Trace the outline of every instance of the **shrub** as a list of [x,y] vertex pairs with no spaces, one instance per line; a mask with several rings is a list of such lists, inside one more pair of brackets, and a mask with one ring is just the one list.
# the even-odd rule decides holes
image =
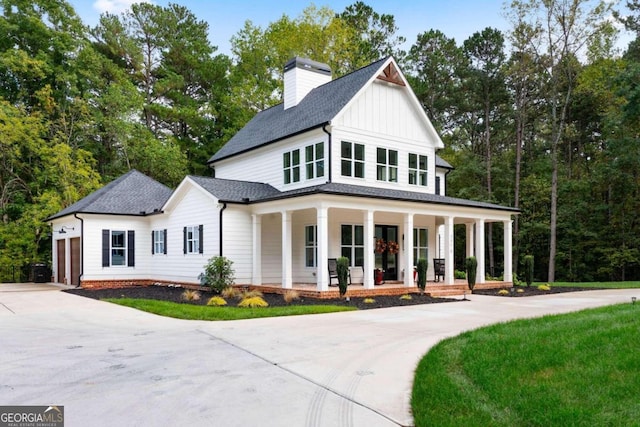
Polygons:
[[466,274],[464,271],[456,270],[455,269],[454,274],[455,279],[466,279]]
[[263,307],[268,307],[268,304],[262,297],[258,296],[255,296],[247,298],[243,298],[238,305],[238,307],[250,308]]
[[247,289],[243,291],[238,293],[237,296],[240,300],[257,297],[263,297],[263,293],[261,291],[257,290],[249,290]]
[[207,306],[223,306],[227,305],[227,301],[223,298],[219,296],[214,296],[209,299],[207,303]]
[[524,293],[524,289],[517,289],[517,293]]
[[299,300],[300,298],[299,292],[295,290],[287,290],[283,296],[283,298],[286,303],[290,303],[295,300]]
[[538,285],[537,289],[541,291],[550,291],[551,289],[551,288],[548,284]]
[[363,301],[363,303],[367,304],[371,304],[375,303],[375,299],[371,298],[365,298]]
[[220,292],[221,296],[226,299],[236,298],[240,295],[240,291],[236,288],[229,286],[224,289]]
[[204,272],[198,276],[201,285],[211,287],[211,289],[219,293],[234,284],[235,276],[234,278],[233,262],[225,257],[215,256],[208,260],[208,262],[204,267]]
[[201,296],[199,292],[195,290],[191,290],[187,289],[182,294],[182,299],[188,301],[199,301]]
[[418,287],[423,294],[426,287],[428,265],[428,261],[424,258],[419,258],[417,262],[418,283]]
[[408,294],[405,294],[400,297],[401,300],[412,300],[412,296]]
[[523,284],[524,283],[520,280],[519,280],[518,276],[514,271],[513,276],[513,285],[516,286],[522,286]]
[[509,291],[506,289],[501,289],[498,293],[498,295],[505,296],[505,295],[509,295]]
[[530,286],[533,281],[534,269],[534,256],[532,255],[526,255],[525,257],[524,255],[525,283],[526,281],[528,287]]
[[340,296],[344,296],[347,291],[349,272],[349,259],[345,257],[341,257],[337,259],[337,264],[336,271],[338,278],[338,284]]
[[465,266],[467,278],[468,286],[472,293],[476,282],[477,266],[477,259],[474,257],[468,257],[465,261]]

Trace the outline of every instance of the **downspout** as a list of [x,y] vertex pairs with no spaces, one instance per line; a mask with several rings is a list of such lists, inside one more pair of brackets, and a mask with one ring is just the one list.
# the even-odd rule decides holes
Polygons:
[[328,136],[328,179],[327,183],[331,183],[332,181],[332,135],[328,130],[327,132],[326,128],[329,124],[330,123],[325,123],[322,128],[322,129]]
[[78,277],[78,283],[77,288],[81,286],[81,281],[83,277],[84,265],[84,259],[83,255],[84,251],[84,235],[83,231],[84,225],[83,218],[77,216],[77,213],[74,213],[74,217],[79,220],[80,220],[81,225],[80,232],[80,260],[81,264],[80,273]]
[[222,257],[223,255],[223,212],[227,207],[227,203],[223,201],[223,207],[220,209],[219,214],[219,256]]

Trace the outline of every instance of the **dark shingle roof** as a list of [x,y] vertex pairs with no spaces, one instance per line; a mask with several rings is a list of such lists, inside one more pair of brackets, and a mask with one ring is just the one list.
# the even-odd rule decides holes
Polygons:
[[435,161],[436,167],[437,167],[449,169],[454,169],[448,162],[440,157],[441,156],[436,155],[436,163]]
[[47,219],[49,220],[77,213],[142,215],[149,214],[161,209],[172,193],[170,188],[135,170],[132,170],[84,198]]
[[203,188],[221,201],[226,202],[232,202],[245,203],[251,201],[259,200],[280,195],[280,191],[268,184],[253,182],[234,180],[214,178],[198,176],[188,176],[194,181]]
[[354,72],[331,81],[314,89],[306,95],[298,105],[285,110],[283,103],[258,113],[216,153],[211,157],[208,163],[214,162],[302,132],[322,125],[333,119],[356,94],[373,76],[388,58],[384,58]]

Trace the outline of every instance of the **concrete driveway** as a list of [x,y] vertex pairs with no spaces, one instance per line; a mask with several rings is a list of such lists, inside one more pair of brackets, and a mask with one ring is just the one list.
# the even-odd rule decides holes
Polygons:
[[402,426],[412,424],[409,403],[414,366],[427,350],[441,339],[488,324],[519,318],[532,317],[630,301],[630,296],[640,296],[640,290],[593,291],[523,298],[501,298],[472,295],[471,301],[331,314],[223,322],[186,321],[166,318],[61,292],[55,285],[1,285],[0,290],[0,405],[65,405],[66,426],[158,425],[225,426]]

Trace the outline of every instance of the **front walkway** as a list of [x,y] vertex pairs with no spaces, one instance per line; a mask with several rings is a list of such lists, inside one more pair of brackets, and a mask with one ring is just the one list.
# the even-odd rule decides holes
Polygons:
[[640,296],[640,289],[591,291],[522,298],[506,298],[470,295],[471,302],[434,304],[330,314],[222,322],[187,321],[165,318],[102,302],[54,291],[17,292],[2,284],[0,290],[0,401],[5,405],[64,405],[68,425],[178,425],[273,426],[290,425],[319,426],[403,426],[412,424],[409,403],[414,367],[427,350],[441,340],[478,327],[519,318],[534,317],[617,303],[630,303],[630,296]]

